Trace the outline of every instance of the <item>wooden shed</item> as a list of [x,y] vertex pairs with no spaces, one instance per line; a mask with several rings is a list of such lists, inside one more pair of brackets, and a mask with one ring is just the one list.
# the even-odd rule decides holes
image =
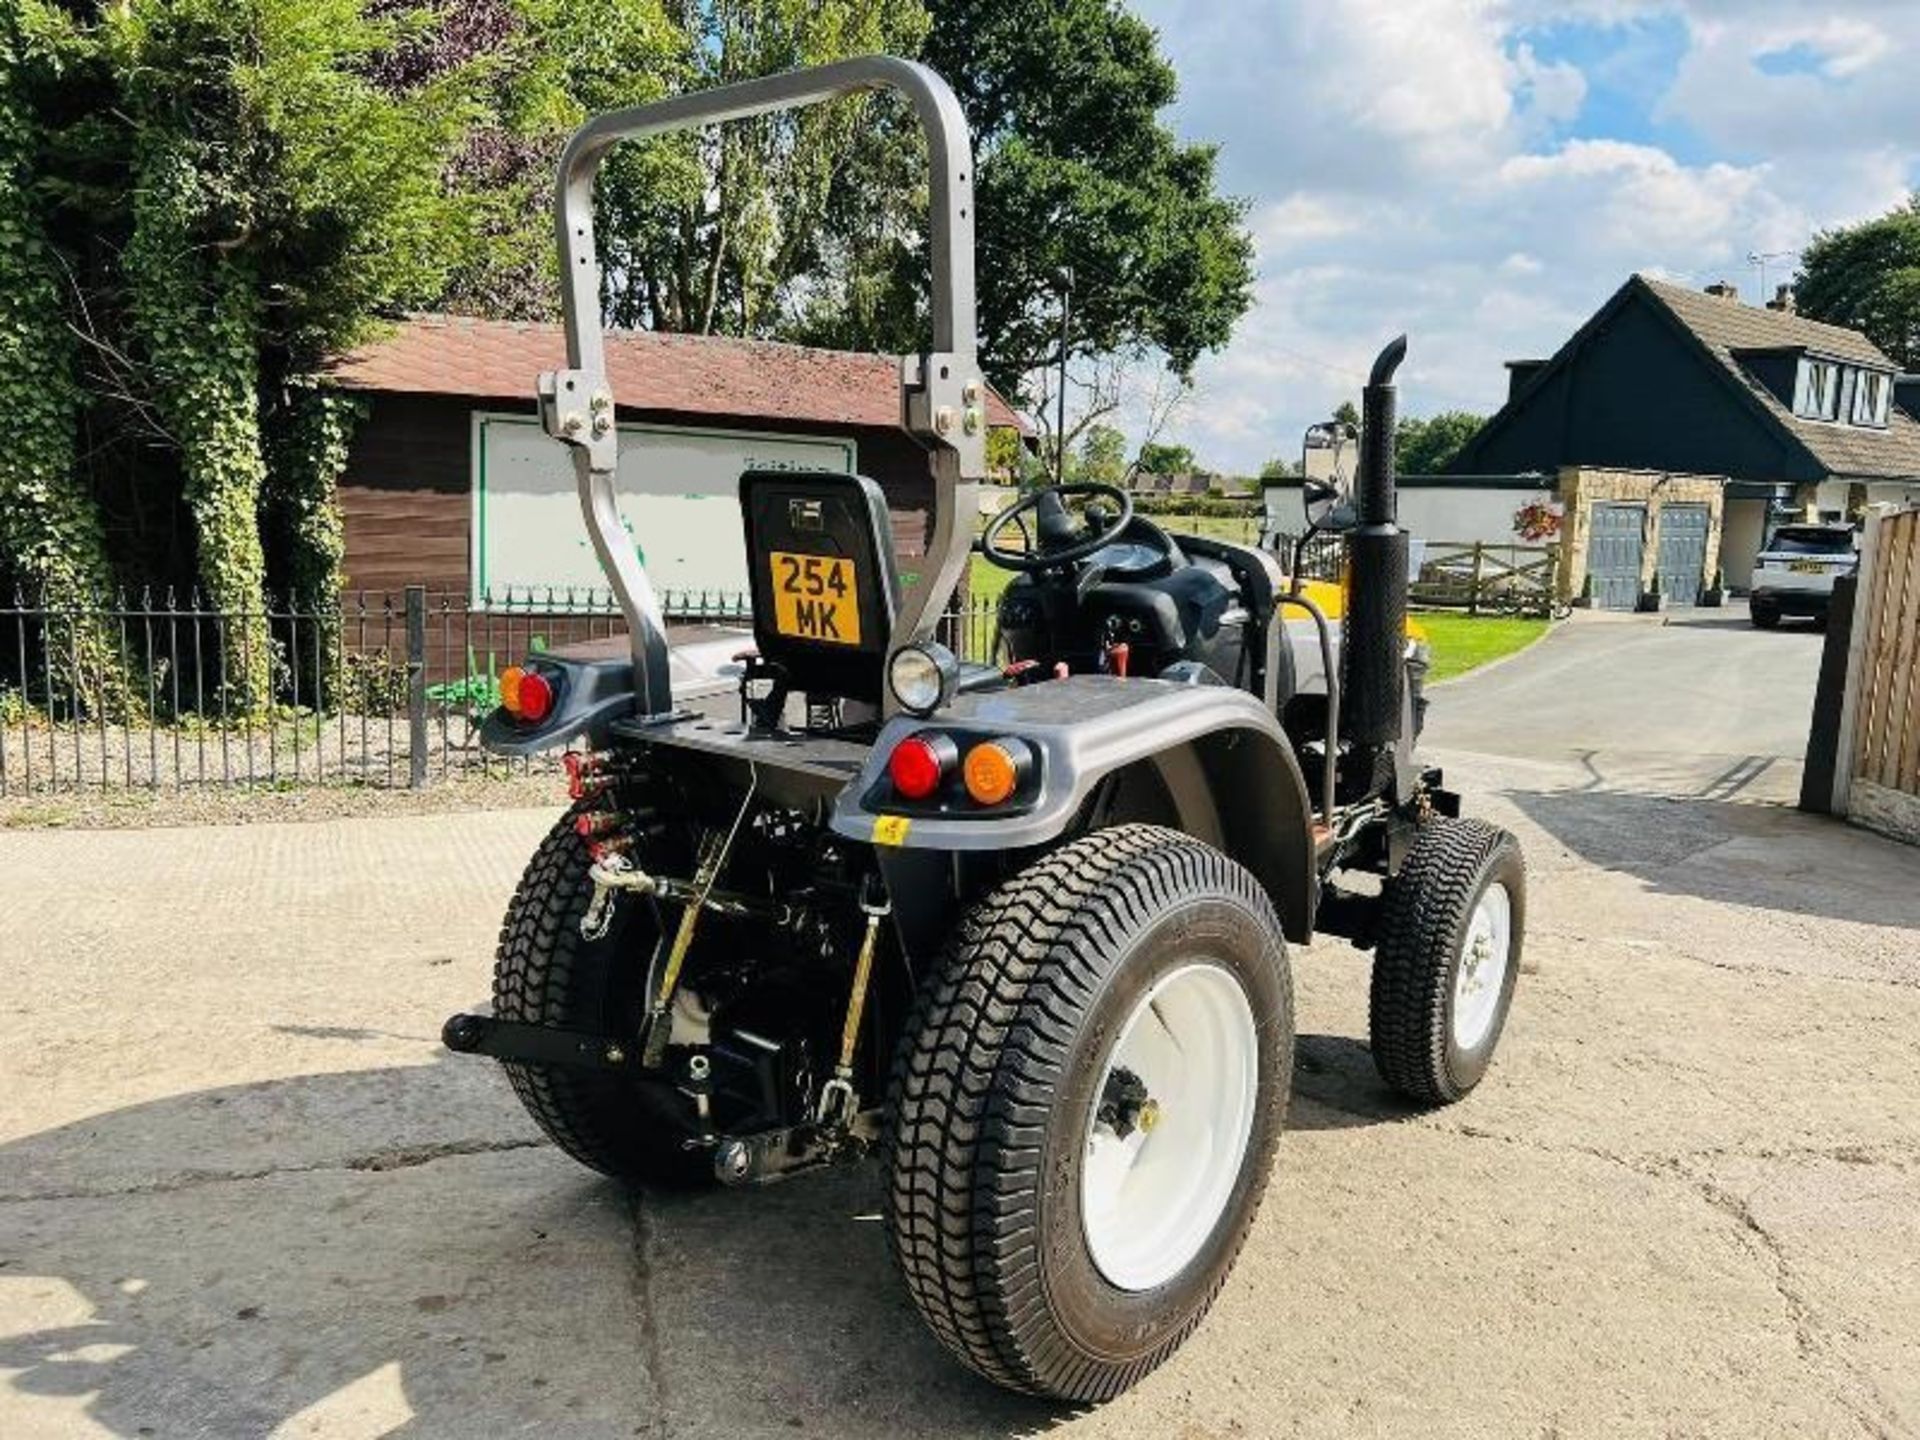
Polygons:
[[[353,590],[392,590],[412,584],[463,597],[476,608],[536,595],[544,586],[575,593],[603,586],[580,521],[570,458],[538,426],[533,395],[536,374],[565,365],[562,333],[557,326],[422,315],[336,364],[332,382],[366,402],[338,491],[345,524],[345,580]],[[896,548],[906,570],[926,548],[930,483],[923,450],[900,427],[897,359],[719,337],[619,331],[608,336],[607,361],[620,426],[622,511],[658,585],[669,591],[727,591],[744,585],[743,551],[734,485],[745,468],[834,468],[858,472],[880,483],[889,500]],[[1027,429],[1001,396],[989,393],[990,425]]]

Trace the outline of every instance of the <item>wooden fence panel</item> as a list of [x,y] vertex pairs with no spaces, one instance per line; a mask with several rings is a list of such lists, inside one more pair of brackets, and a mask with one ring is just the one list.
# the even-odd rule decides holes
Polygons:
[[1920,510],[1890,517],[1881,526],[1874,625],[1868,646],[1862,696],[1862,721],[1855,774],[1873,783],[1910,794],[1920,793],[1920,718],[1914,671],[1920,666]]

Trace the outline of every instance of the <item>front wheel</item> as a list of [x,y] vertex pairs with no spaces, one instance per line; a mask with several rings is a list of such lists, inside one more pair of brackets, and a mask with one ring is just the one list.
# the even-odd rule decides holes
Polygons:
[[969,912],[906,1031],[895,1069],[889,1230],[911,1297],[938,1337],[973,1369],[1008,1387],[1083,1403],[1111,1398],[1166,1359],[1202,1320],[1237,1256],[1266,1184],[1289,1093],[1293,1040],[1290,977],[1277,919],[1256,880],[1226,856],[1181,834],[1141,825],[1099,831],[1049,854]]
[[1440,1105],[1463,1099],[1485,1075],[1503,1030],[1519,970],[1525,922],[1525,871],[1519,844],[1510,833],[1476,820],[1437,818],[1422,826],[1400,870],[1388,883],[1370,993],[1370,1042],[1377,1070],[1391,1087],[1419,1104]]

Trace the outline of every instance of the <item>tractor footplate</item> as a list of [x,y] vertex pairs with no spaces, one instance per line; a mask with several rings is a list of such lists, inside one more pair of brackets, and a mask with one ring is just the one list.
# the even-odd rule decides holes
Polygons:
[[446,1020],[441,1036],[449,1051],[490,1056],[500,1060],[550,1064],[602,1070],[629,1070],[637,1067],[637,1059],[631,1047],[610,1037],[460,1012]]

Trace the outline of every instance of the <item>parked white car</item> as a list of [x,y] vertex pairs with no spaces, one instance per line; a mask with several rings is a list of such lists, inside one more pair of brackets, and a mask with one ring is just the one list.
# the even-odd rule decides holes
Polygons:
[[1778,527],[1757,555],[1749,601],[1752,624],[1763,629],[1777,626],[1783,616],[1813,617],[1825,623],[1836,578],[1858,572],[1857,531],[1850,526],[1835,524],[1789,524]]

